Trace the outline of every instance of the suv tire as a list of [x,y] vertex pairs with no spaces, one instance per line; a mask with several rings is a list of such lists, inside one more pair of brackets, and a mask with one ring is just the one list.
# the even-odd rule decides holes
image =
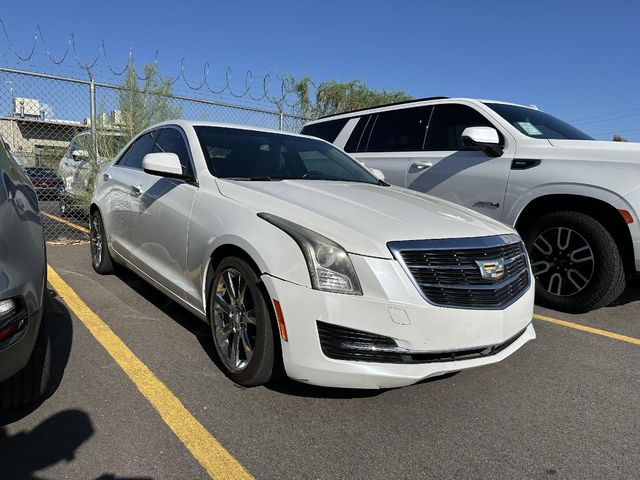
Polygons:
[[29,361],[24,368],[0,384],[0,411],[21,407],[32,403],[40,398],[46,391],[49,381],[51,369],[51,354],[50,339],[46,319],[46,310],[44,310],[37,339]]
[[614,238],[600,222],[585,213],[571,211],[559,211],[544,215],[536,219],[522,234],[529,254],[536,281],[536,303],[543,306],[570,313],[582,313],[611,304],[621,295],[626,285],[626,275],[620,250]]

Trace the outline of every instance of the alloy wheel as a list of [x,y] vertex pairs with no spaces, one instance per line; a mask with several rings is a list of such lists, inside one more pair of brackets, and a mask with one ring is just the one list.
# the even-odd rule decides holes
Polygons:
[[233,372],[243,371],[250,363],[256,347],[256,340],[257,324],[254,300],[245,278],[237,269],[230,267],[221,272],[213,286],[213,305],[212,326],[214,343],[221,359],[229,370]]
[[540,233],[533,243],[530,254],[533,273],[540,286],[553,295],[562,296],[570,296],[578,293],[585,289],[593,277],[595,265],[595,260],[592,248],[586,239],[575,230],[564,227],[554,227]]
[[94,266],[98,267],[102,263],[103,249],[103,244],[101,223],[97,215],[95,215],[91,218],[90,229],[90,238],[91,250],[92,258]]

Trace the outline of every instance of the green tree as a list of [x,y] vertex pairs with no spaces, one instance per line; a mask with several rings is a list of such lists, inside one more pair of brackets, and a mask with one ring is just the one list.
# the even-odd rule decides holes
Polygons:
[[[105,163],[113,159],[126,144],[142,130],[162,121],[179,118],[182,112],[181,105],[177,104],[175,99],[171,97],[172,87],[170,79],[163,79],[159,73],[158,66],[154,64],[146,64],[144,68],[143,80],[139,79],[135,67],[131,66],[126,70],[121,88],[118,92],[117,101],[117,113],[112,120],[108,115],[108,121],[101,121],[102,115],[97,116],[96,123],[95,150],[92,145],[87,145],[88,160],[75,179],[77,200],[80,207],[88,207],[92,196],[95,179],[98,172]],[[106,107],[100,110],[106,112]]]
[[628,140],[624,137],[618,134],[615,134],[612,139],[612,141],[619,142],[628,142]]
[[[284,90],[294,96],[293,103],[287,102],[288,106],[292,109],[294,114],[311,119],[326,115],[402,101],[411,100],[411,96],[401,90],[378,90],[372,89],[358,79],[347,82],[340,82],[336,80],[323,81],[313,92],[314,83],[309,76],[299,79],[290,76],[284,78]],[[282,105],[277,102],[279,108],[282,109]]]

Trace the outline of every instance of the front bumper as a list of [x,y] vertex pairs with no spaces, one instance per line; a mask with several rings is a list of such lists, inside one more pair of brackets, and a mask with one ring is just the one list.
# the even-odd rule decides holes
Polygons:
[[[425,301],[397,261],[351,256],[364,291],[363,297],[321,292],[266,275],[262,279],[272,299],[280,301],[289,341],[282,343],[284,366],[289,377],[302,382],[324,386],[354,388],[388,388],[409,385],[427,378],[465,369],[499,362],[536,337],[531,321],[533,310],[533,278],[528,290],[515,302],[503,310],[480,310],[439,307]],[[397,345],[407,351],[419,353],[454,352],[500,345],[513,338],[510,344],[493,355],[470,359],[421,363],[386,363],[371,361],[340,360],[329,358],[323,352],[318,332],[317,321],[368,332],[394,339]]]
[[0,343],[0,382],[10,378],[25,367],[31,356],[39,331],[42,319],[43,309],[41,309],[28,316],[27,325],[20,331],[16,333],[14,337],[10,338],[2,343],[9,346],[3,348]]

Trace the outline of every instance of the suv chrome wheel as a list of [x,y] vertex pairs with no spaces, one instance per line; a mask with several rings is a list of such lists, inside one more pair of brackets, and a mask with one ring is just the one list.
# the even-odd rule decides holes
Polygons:
[[221,272],[213,287],[213,308],[212,323],[214,343],[221,359],[229,370],[233,372],[243,371],[250,364],[256,345],[257,324],[254,299],[246,281],[241,272],[233,267],[229,267]]
[[565,227],[555,227],[541,232],[534,241],[530,254],[533,273],[540,285],[547,291],[553,295],[562,296],[569,296],[577,294],[586,288],[594,275],[595,260],[592,248],[585,238],[576,231]]

